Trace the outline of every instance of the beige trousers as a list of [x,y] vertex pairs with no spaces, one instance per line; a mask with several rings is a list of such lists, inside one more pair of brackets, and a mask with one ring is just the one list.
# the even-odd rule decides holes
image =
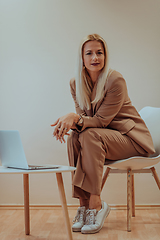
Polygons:
[[[101,191],[102,178],[104,162],[107,160],[119,160],[138,155],[143,155],[136,150],[128,136],[124,135],[117,131],[109,129],[95,128],[89,128],[80,133],[76,131],[72,131],[71,135],[68,138],[67,142],[68,154],[69,162],[70,166],[74,166],[77,168],[73,175],[72,181],[73,187],[73,197],[77,198],[81,197],[85,199],[89,199],[90,194],[100,195]],[[144,151],[144,155],[147,153],[142,149]]]

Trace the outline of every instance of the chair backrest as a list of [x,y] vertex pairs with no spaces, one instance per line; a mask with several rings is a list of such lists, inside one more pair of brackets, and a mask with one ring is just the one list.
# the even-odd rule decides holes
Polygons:
[[158,156],[160,153],[160,108],[152,107],[148,107],[148,106],[141,109],[139,113],[142,118],[146,124],[151,134],[153,141],[153,142],[156,152],[153,156]]

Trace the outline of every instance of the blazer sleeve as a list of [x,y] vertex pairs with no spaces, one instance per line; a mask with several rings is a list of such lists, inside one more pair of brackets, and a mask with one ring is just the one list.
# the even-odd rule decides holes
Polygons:
[[[104,97],[102,100],[100,105],[98,109],[95,113],[93,117],[87,116],[83,116],[84,121],[83,126],[81,129],[82,130],[76,129],[80,132],[87,128],[106,128],[114,118],[120,110],[124,103],[125,97],[127,93],[127,88],[126,83],[124,79],[120,77],[114,79],[107,89]],[[72,97],[74,94],[74,98],[76,98],[75,93],[72,93]],[[79,110],[78,114],[80,111],[78,106],[75,107]],[[77,105],[76,101],[75,104]]]

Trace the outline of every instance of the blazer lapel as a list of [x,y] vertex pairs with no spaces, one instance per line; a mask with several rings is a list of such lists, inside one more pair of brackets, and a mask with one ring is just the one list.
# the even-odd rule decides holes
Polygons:
[[[91,104],[93,113],[94,116],[95,114],[99,108],[104,99],[103,97],[101,100],[96,103],[95,102]],[[97,84],[95,84],[95,85],[92,92],[91,96],[91,100],[92,102],[95,98],[96,94],[96,90]],[[107,81],[104,88],[105,88],[105,94],[106,94],[108,87],[108,81]]]
[[[91,102],[95,99],[96,93],[97,82],[94,86],[94,87],[92,91],[91,98]],[[92,111],[94,116],[94,111],[97,103],[93,102],[95,103],[91,103]]]
[[93,115],[95,115],[95,114],[98,110],[103,100],[103,99],[97,102],[98,103],[93,103],[92,107],[93,111],[92,109],[93,112]]
[[88,110],[86,108],[85,111],[87,115],[88,116],[93,117],[93,113],[92,108]]
[[[102,100],[101,100],[96,103],[95,102],[91,104],[93,113],[94,116],[100,106],[103,100],[103,97]],[[96,94],[96,86],[95,86],[92,92],[91,99],[92,102],[95,98]]]

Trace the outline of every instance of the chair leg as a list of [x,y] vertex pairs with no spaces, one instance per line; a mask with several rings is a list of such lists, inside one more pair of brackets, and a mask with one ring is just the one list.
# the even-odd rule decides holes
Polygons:
[[102,190],[104,185],[106,181],[108,176],[111,169],[112,168],[107,167],[107,169],[106,169],[102,179],[101,191]]
[[135,195],[134,182],[134,175],[132,172],[132,217],[135,217]]
[[159,189],[160,191],[160,181],[156,171],[154,167],[150,168],[150,169],[152,172],[154,178],[156,182]]
[[132,207],[132,198],[131,200],[132,196],[131,198],[132,194],[132,171],[131,169],[127,169],[127,231],[130,232],[131,232],[131,223]]

